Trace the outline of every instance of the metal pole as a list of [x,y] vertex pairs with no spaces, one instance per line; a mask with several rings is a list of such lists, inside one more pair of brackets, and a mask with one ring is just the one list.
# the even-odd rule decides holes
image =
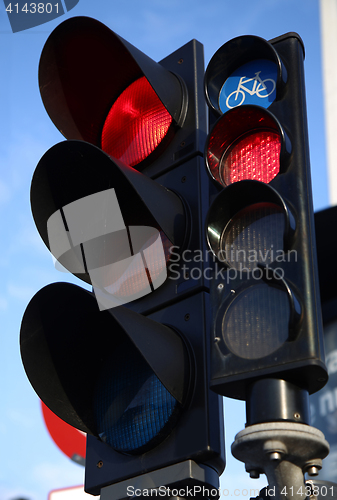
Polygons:
[[245,463],[246,469],[252,478],[258,478],[261,473],[267,474],[268,482],[268,491],[275,500],[304,500],[307,496],[305,485],[304,474],[317,475],[322,466],[322,459],[326,457],[329,451],[329,445],[321,431],[309,425],[308,392],[286,381],[277,379],[262,379],[252,384],[247,396],[247,427],[237,434],[231,449],[234,457]]

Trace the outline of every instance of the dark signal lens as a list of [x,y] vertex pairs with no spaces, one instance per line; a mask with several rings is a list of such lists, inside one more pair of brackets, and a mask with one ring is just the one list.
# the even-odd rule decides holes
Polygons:
[[131,342],[126,339],[114,351],[106,364],[103,368],[97,381],[96,391],[94,397],[94,405],[97,429],[100,438],[119,452],[130,454],[141,454],[151,449],[161,442],[171,431],[180,415],[181,406],[175,398],[170,394]]
[[274,352],[288,340],[289,334],[290,307],[289,298],[285,290],[276,286],[271,286],[261,280],[242,292],[233,300],[223,318],[222,325],[222,337],[228,349],[239,357],[246,359],[258,359],[266,356]]
[[129,166],[135,166],[148,157],[158,146],[167,134],[172,122],[172,118],[162,103],[146,78],[142,77],[134,82],[124,90],[112,106],[104,123],[102,133],[102,149],[110,155],[122,161]]
[[241,138],[232,145],[225,153],[220,163],[220,175],[225,185],[244,180],[257,180],[268,184],[280,171],[280,157],[281,143],[279,134],[272,131],[267,131],[259,130],[242,138]]
[[283,210],[278,205],[271,203],[256,203],[241,210],[233,217],[224,230],[220,242],[221,250],[230,266],[239,270],[253,271],[260,264],[265,266],[273,262],[276,258],[280,258],[284,252],[284,244],[285,218]]

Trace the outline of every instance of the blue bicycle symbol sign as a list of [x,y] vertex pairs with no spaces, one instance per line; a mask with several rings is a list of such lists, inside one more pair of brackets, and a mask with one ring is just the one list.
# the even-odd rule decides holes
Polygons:
[[245,104],[253,104],[268,108],[274,100],[276,96],[276,89],[277,69],[276,64],[271,61],[265,60],[254,60],[242,66],[231,75],[225,82],[220,92],[219,99],[219,104],[220,108],[223,113],[235,107]]

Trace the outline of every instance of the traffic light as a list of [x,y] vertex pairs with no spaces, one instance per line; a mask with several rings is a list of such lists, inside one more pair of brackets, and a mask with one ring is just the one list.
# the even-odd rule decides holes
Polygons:
[[324,362],[310,173],[303,64],[304,50],[302,41],[296,33],[289,33],[270,41],[254,36],[240,36],[223,45],[212,57],[205,74],[205,90],[210,113],[211,130],[206,141],[205,160],[215,191],[209,211],[206,228],[208,244],[216,262],[215,278],[211,283],[213,318],[211,353],[211,387],[217,393],[234,398],[248,400],[255,381],[265,378],[281,379],[309,393],[319,390],[328,381]]
[[[35,295],[26,309],[21,326],[21,353],[24,367],[33,387],[44,403],[64,421],[87,433],[85,490],[93,494],[103,493],[104,488],[147,474],[181,464],[180,474],[168,472],[167,483],[177,486],[193,484],[216,488],[224,466],[222,398],[208,389],[209,366],[206,346],[210,324],[209,283],[205,276],[203,261],[184,263],[183,256],[207,248],[203,231],[209,200],[209,180],[203,164],[203,151],[207,133],[206,108],[203,92],[203,48],[193,40],[157,64],[98,21],[83,17],[66,20],[51,33],[42,52],[39,70],[41,96],[49,116],[67,140],[52,147],[41,159],[34,173],[31,189],[32,212],[38,231],[59,265],[93,287],[93,293],[70,283],[49,284]],[[186,464],[198,464],[201,476],[190,465],[185,475]]]

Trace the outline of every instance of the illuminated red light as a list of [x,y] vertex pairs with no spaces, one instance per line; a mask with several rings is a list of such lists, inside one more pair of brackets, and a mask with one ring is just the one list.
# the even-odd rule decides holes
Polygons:
[[102,149],[110,155],[122,161],[129,166],[134,166],[138,164],[150,155],[158,146],[167,134],[172,122],[172,118],[145,77],[142,77],[134,82],[124,90],[112,106],[105,121],[102,132]]
[[258,106],[248,105],[234,108],[222,115],[214,126],[209,136],[206,149],[206,164],[212,177],[223,186],[227,186],[236,182],[246,180],[256,180],[268,184],[281,172],[281,157],[284,159],[291,149],[289,141],[279,123],[269,111]]
[[259,130],[242,138],[241,138],[228,149],[223,158],[220,165],[220,174],[225,185],[244,180],[257,180],[268,184],[280,171],[280,157],[281,143],[279,135],[272,131],[267,131]]

